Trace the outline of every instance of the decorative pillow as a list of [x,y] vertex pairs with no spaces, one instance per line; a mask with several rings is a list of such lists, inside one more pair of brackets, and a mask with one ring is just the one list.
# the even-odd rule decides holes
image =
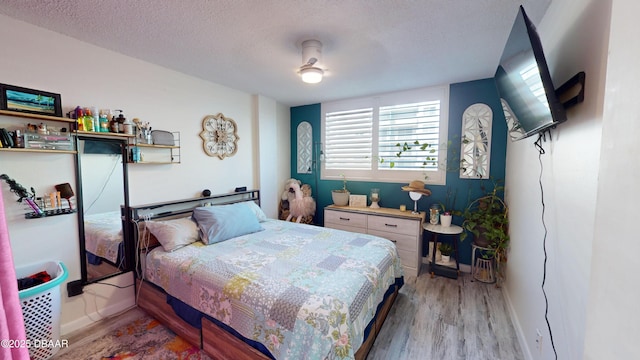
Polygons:
[[148,230],[155,236],[162,246],[165,251],[170,252],[199,240],[198,232],[198,228],[195,222],[190,218],[182,218],[178,219],[159,221],[146,221],[145,223]]
[[259,205],[258,205],[253,201],[249,201],[244,203],[242,203],[249,207],[251,211],[255,214],[256,217],[259,222],[263,222],[267,220],[267,217]]
[[259,224],[255,214],[249,207],[242,203],[235,204],[200,207],[193,210],[193,217],[196,221],[199,229],[202,242],[206,244],[212,244],[240,236],[264,230]]

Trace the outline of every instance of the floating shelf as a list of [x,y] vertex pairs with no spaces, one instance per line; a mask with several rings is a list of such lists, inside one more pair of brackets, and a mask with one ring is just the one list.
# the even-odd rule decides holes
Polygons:
[[17,117],[36,119],[47,121],[54,121],[61,122],[74,123],[77,121],[74,119],[59,117],[51,116],[20,112],[5,110],[0,110],[0,115],[12,116]]
[[48,149],[28,148],[0,148],[0,151],[13,152],[30,152],[49,153],[53,153],[74,154],[78,152],[74,150],[60,150]]
[[75,131],[74,134],[79,135],[91,137],[122,138],[132,138],[136,136],[132,134],[117,133],[109,132],[103,132],[83,131]]
[[25,219],[32,219],[62,215],[66,215],[76,213],[76,209],[70,209],[66,208],[68,209],[59,209],[43,210],[44,213],[42,215],[38,215],[38,214],[34,212],[28,213],[25,214]]

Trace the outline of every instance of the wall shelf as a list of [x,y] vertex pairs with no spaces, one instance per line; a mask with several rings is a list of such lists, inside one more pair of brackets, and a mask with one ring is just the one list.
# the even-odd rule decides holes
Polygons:
[[0,110],[0,115],[19,117],[32,119],[36,119],[46,121],[53,121],[71,123],[75,124],[76,120],[68,118],[52,116],[43,115],[27,113],[13,111],[5,110]]
[[0,151],[11,152],[29,152],[48,153],[69,154],[75,154],[78,152],[74,150],[58,150],[48,149],[26,148],[0,148]]
[[[133,142],[128,145],[131,149],[131,155],[129,161],[130,164],[146,164],[150,165],[173,164],[178,164],[181,162],[180,157],[180,132],[172,132],[174,145],[169,145],[149,144],[145,142],[138,142],[141,140],[137,137],[133,137]],[[139,152],[139,157],[137,161],[133,161],[134,157],[133,152]]]
[[103,132],[81,131],[75,131],[74,134],[79,135],[85,136],[86,137],[107,138],[134,138],[135,136],[136,135],[130,134],[119,133],[107,132]]
[[26,213],[25,215],[25,219],[32,219],[48,217],[60,215],[66,215],[76,213],[76,209],[70,209],[67,208],[63,209],[59,209],[43,210],[43,214],[39,215],[34,212]]
[[159,148],[176,149],[180,147],[176,145],[170,146],[172,145],[162,145],[148,144],[140,143],[135,146],[141,147],[154,148]]
[[[11,152],[28,152],[68,154],[76,154],[74,143],[71,139],[70,132],[61,132],[54,135],[43,134],[25,131],[23,135],[25,147],[1,147],[0,151]],[[25,119],[31,119],[50,122],[64,123],[69,125],[69,131],[74,131],[76,120],[67,118],[27,113],[4,110],[0,110],[0,116],[15,117]],[[62,149],[56,149],[50,147],[62,147]],[[41,149],[39,146],[47,147]],[[29,146],[30,142],[34,146]],[[67,139],[62,139],[63,136]]]

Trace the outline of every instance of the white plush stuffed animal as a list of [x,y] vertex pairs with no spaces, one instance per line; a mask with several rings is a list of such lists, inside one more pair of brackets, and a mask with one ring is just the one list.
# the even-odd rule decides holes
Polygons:
[[292,192],[290,192],[290,186],[295,183],[299,185],[299,186],[302,185],[300,180],[299,180],[292,178],[286,181],[284,186],[284,190],[281,196],[281,200],[285,200],[289,201],[290,204],[293,199],[294,199],[295,194]]

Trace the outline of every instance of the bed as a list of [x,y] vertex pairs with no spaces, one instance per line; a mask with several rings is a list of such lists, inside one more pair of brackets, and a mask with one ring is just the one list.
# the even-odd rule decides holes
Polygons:
[[114,266],[118,266],[122,261],[124,252],[123,249],[123,236],[121,215],[120,211],[107,212],[89,215],[84,215],[84,226],[85,246],[88,262],[94,265],[98,265],[105,259]]
[[[163,203],[162,207],[178,205],[181,210],[168,211],[169,218],[140,215],[156,205],[134,208],[132,216],[138,230],[138,250],[140,254],[137,304],[188,341],[199,346],[216,359],[365,359],[404,280],[395,245],[391,241],[378,237],[265,218],[255,203],[259,202],[259,192],[254,190],[236,195],[235,201],[227,194],[212,199],[224,199],[210,207],[201,207],[203,200],[182,201],[177,204]],[[228,232],[229,224],[241,223],[243,230],[255,226],[244,208],[249,209],[260,229],[217,241],[212,240],[221,233]],[[196,241],[166,248],[167,234],[186,233],[193,240],[192,218],[175,218],[189,215],[196,220]],[[212,211],[222,225],[212,230],[203,225]],[[157,232],[159,222],[166,229],[169,223],[172,231]],[[232,210],[233,217],[224,217],[219,212]]]

